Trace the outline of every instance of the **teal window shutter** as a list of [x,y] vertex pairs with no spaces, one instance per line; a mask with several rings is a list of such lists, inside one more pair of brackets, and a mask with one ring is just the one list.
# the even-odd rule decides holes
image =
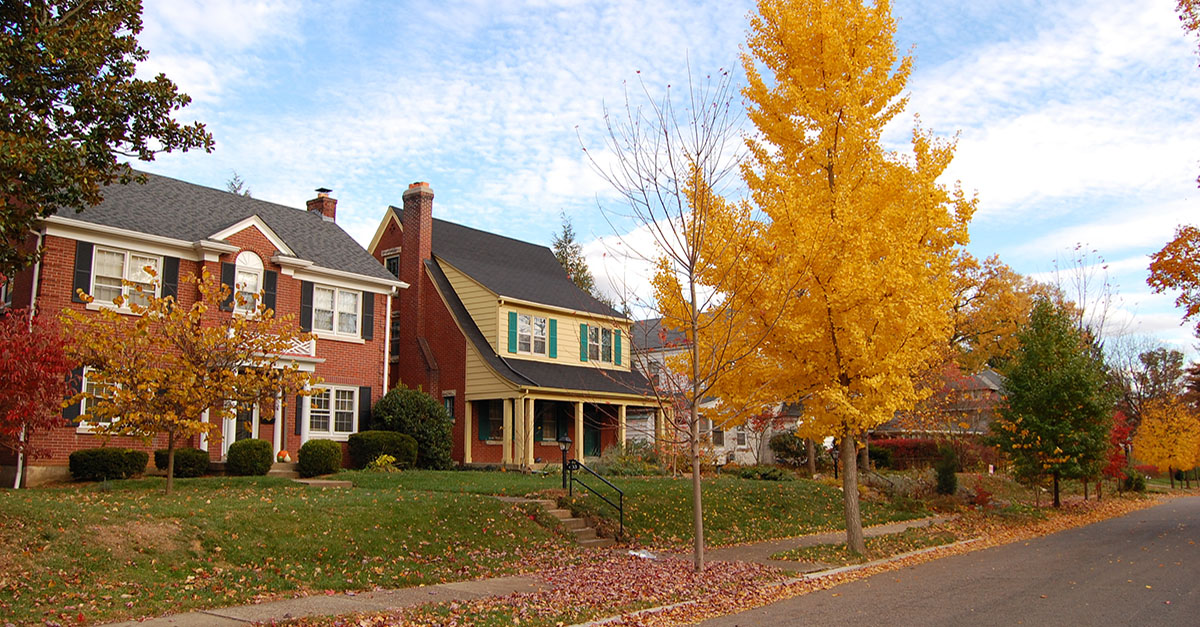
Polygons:
[[617,328],[614,332],[614,361],[615,365],[622,365],[622,347],[621,330]]
[[508,353],[517,353],[517,312],[509,312],[508,317]]
[[588,324],[580,324],[580,361],[584,362],[588,361]]
[[549,321],[548,355],[552,359],[557,357],[557,320],[552,318]]
[[543,420],[540,416],[535,422],[535,430],[534,437],[536,442],[542,442],[544,438],[543,435]]
[[476,416],[478,425],[478,439],[482,441],[490,440],[490,401],[483,401],[476,404],[476,408],[482,407],[485,410]]

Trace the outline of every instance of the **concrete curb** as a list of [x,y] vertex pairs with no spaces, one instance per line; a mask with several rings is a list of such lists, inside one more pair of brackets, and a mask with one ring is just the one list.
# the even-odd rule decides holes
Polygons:
[[[944,545],[929,547],[865,563],[846,566],[808,573],[764,585],[763,588],[776,588],[837,575],[843,573],[856,571],[901,560],[906,558],[962,545],[978,542],[982,538],[973,538]],[[613,624],[625,619],[696,604],[700,602],[699,600],[689,600],[652,608],[648,608],[589,622],[576,624],[570,627],[596,627]]]

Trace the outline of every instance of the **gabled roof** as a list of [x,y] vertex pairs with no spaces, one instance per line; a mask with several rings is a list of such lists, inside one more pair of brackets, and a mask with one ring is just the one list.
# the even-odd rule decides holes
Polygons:
[[204,240],[255,215],[289,247],[296,257],[309,261],[318,266],[391,281],[396,280],[345,231],[318,214],[150,173],[138,173],[147,176],[147,183],[115,184],[102,188],[103,202],[78,213],[68,209],[58,209],[57,217],[191,242]]
[[684,347],[687,343],[686,335],[682,331],[663,327],[661,318],[653,318],[634,322],[632,329],[633,350],[653,350],[679,348]]
[[486,363],[500,376],[518,386],[587,391],[600,393],[646,395],[652,392],[649,382],[640,372],[632,371],[601,369],[596,367],[574,366],[531,360],[509,360],[497,354],[478,327],[450,283],[436,259],[425,261],[426,267],[438,290],[442,295],[450,312],[455,318],[467,339]]
[[[433,218],[431,249],[434,256],[445,261],[499,296],[605,316],[624,318],[622,314],[580,289],[568,276],[549,248]],[[403,209],[392,206],[388,210],[393,213],[402,225]],[[388,220],[386,215],[383,224]]]

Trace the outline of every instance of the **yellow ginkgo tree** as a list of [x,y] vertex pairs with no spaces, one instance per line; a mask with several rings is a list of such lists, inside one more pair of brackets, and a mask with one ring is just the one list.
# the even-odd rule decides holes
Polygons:
[[[238,404],[257,404],[266,417],[274,411],[277,394],[289,399],[319,381],[283,356],[311,337],[300,332],[297,322],[290,316],[277,318],[261,301],[249,314],[221,312],[221,304],[245,295],[231,296],[230,288],[218,282],[205,270],[200,277],[189,275],[184,280],[194,286],[198,297],[188,308],[180,305],[173,296],[156,297],[139,285],[129,284],[136,290],[90,312],[64,311],[62,319],[69,355],[87,370],[88,387],[75,396],[73,403],[86,399],[86,412],[79,417],[95,425],[100,434],[150,437],[166,433],[168,454],[166,493],[173,492],[174,448],[188,438],[201,433],[219,442],[221,421],[235,416]],[[92,297],[83,293],[84,301],[93,302]]]
[[759,0],[743,60],[750,119],[758,131],[747,140],[751,157],[742,170],[754,203],[768,218],[765,234],[776,257],[753,271],[761,273],[792,273],[799,281],[792,290],[777,290],[761,306],[768,311],[786,300],[786,311],[756,357],[768,364],[755,367],[762,372],[782,373],[768,381],[779,400],[804,400],[804,424],[840,441],[848,548],[864,551],[857,485],[856,453],[860,436],[920,399],[913,377],[942,356],[953,326],[951,266],[957,247],[964,245],[975,201],[938,183],[953,157],[953,147],[918,129],[911,134],[911,153],[898,153],[882,147],[882,130],[905,106],[904,88],[912,68],[911,57],[898,59],[894,42],[895,24],[887,0]]
[[1200,419],[1184,404],[1177,399],[1152,399],[1143,406],[1141,423],[1133,440],[1133,455],[1141,462],[1154,465],[1161,471],[1170,473],[1174,470],[1188,471],[1196,467],[1200,450]]

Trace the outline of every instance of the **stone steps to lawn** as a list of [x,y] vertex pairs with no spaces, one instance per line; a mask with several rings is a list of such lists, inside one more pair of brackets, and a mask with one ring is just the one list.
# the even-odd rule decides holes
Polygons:
[[547,499],[532,499],[521,497],[496,497],[501,501],[518,504],[523,503],[532,503],[540,506],[559,521],[564,527],[574,535],[576,541],[580,546],[592,548],[607,548],[615,545],[616,541],[611,538],[600,537],[594,528],[588,525],[586,520],[572,516],[570,511],[558,507],[555,501]]

